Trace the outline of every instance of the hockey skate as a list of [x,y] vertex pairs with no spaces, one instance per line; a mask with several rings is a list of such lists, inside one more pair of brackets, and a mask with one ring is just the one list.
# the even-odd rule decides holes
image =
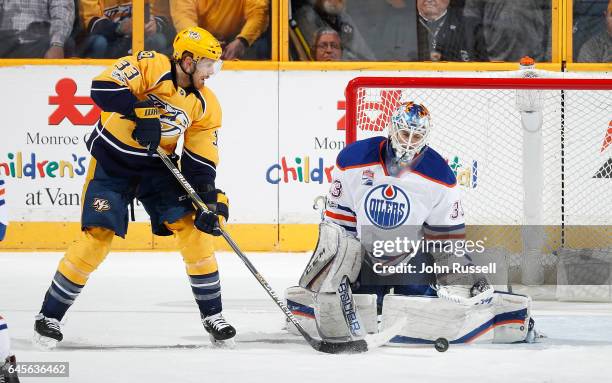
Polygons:
[[234,327],[227,323],[221,313],[219,313],[206,317],[202,317],[202,322],[206,330],[209,334],[210,341],[214,347],[227,348],[232,348],[236,345],[232,338],[236,335],[236,331]]
[[58,342],[62,341],[63,337],[60,327],[59,321],[53,318],[48,318],[41,314],[35,315],[35,323],[34,327],[35,333],[33,340],[34,345],[40,349],[47,350],[55,348]]
[[1,365],[0,366],[0,383],[19,383],[19,379],[16,372],[12,371],[11,367],[16,367],[16,361],[15,356],[7,357],[5,361],[0,361]]

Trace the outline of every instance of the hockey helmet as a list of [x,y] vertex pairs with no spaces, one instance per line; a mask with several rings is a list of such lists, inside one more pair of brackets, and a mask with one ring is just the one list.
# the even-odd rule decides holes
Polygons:
[[414,156],[421,151],[426,144],[431,126],[431,119],[428,109],[423,105],[410,101],[400,104],[393,112],[388,127],[388,132],[392,147],[398,159],[406,161],[412,160]]
[[173,43],[173,58],[179,61],[182,57],[184,52],[189,52],[193,55],[193,59],[199,62],[201,59],[206,58],[217,62],[220,58],[222,53],[222,49],[219,42],[211,33],[200,27],[190,27],[179,32],[176,36]]

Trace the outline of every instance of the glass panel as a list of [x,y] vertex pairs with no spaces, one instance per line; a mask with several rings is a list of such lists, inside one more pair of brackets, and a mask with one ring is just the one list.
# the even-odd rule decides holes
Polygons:
[[59,58],[70,57],[74,49],[74,43],[71,35],[75,18],[75,0],[62,0],[54,2],[55,6],[50,8],[50,0],[40,1],[0,1],[0,57],[7,58]]
[[83,27],[83,32],[77,37],[77,56],[87,58],[114,58],[124,56],[131,52],[131,15],[132,13],[131,4],[119,5],[115,2],[110,3],[113,5],[104,6],[104,2],[79,1],[79,9],[80,21]]
[[[394,61],[519,61],[524,55],[530,55],[540,62],[550,61],[552,47],[551,30],[551,0],[291,0],[293,20],[290,20],[290,40],[291,56],[293,60]],[[342,49],[336,49],[338,41]]]
[[223,47],[223,60],[230,60],[239,59],[244,60],[269,60],[271,56],[271,28],[270,24],[271,14],[270,0],[238,1],[211,1],[201,2],[185,0],[171,0],[171,13],[176,30],[179,31],[192,26],[199,26],[207,30],[217,38]]
[[465,0],[462,13],[468,50],[472,61],[512,61],[517,62],[524,56],[530,56],[538,62],[547,62],[551,60],[552,44],[551,32],[552,8],[552,0]]
[[176,34],[170,13],[170,9],[169,0],[151,0],[150,3],[145,3],[144,17],[145,41],[145,50],[153,50],[162,53],[168,56],[172,56],[172,43]]
[[604,0],[574,0],[573,17],[573,62],[608,63],[612,61],[612,1]]

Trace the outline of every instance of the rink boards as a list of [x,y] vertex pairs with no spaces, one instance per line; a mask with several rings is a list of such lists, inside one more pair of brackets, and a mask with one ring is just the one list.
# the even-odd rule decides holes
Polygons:
[[[270,250],[299,251],[311,249],[316,241],[316,225],[321,216],[313,207],[314,198],[326,193],[337,153],[344,147],[344,88],[350,79],[363,74],[359,71],[226,71],[210,80],[208,85],[218,96],[223,109],[223,126],[219,134],[220,164],[218,171],[217,185],[228,193],[231,202],[230,231],[238,242],[247,250]],[[98,113],[93,106],[89,95],[90,79],[104,69],[100,66],[28,66],[0,68],[0,79],[10,91],[2,95],[5,113],[4,126],[5,135],[0,144],[0,175],[6,179],[7,199],[12,227],[0,248],[11,249],[63,249],[77,233],[80,213],[80,194],[89,158],[84,142],[97,120]],[[115,242],[115,249],[167,249],[172,247],[171,239],[151,236],[144,208],[136,205],[136,223],[131,223],[127,239]],[[478,72],[367,72],[368,75],[397,76],[491,76],[495,74]],[[594,167],[607,153],[599,153],[608,126],[600,126],[592,143],[592,161]],[[499,179],[498,188],[511,190],[516,185],[504,185],[504,179]],[[450,113],[461,113],[460,107],[449,103]],[[460,130],[458,126],[445,126],[444,130]]]

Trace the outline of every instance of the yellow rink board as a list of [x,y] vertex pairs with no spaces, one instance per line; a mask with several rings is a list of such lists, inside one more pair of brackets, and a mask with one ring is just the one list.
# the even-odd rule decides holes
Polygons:
[[[228,226],[229,233],[243,251],[303,252],[313,250],[317,241],[318,229],[316,224],[233,224]],[[64,251],[77,236],[80,229],[79,223],[41,222],[11,222],[5,240],[0,243],[0,251]],[[149,223],[131,222],[125,240],[115,236],[112,248],[116,251],[170,251],[175,250],[174,236],[163,237],[152,235]],[[498,226],[468,227],[467,238],[474,240],[486,238],[485,248],[502,248],[512,253],[520,253],[522,248],[521,226],[508,227]],[[565,247],[578,249],[583,248],[612,248],[612,226],[565,226]],[[544,227],[547,239],[542,251],[546,252],[559,247],[561,242],[560,227]],[[219,250],[231,250],[222,238],[216,237],[214,246]]]
[[[316,244],[317,236],[317,224],[293,224],[289,225],[265,224],[234,224],[228,226],[228,232],[241,248],[245,251],[290,251],[295,252],[312,250]],[[34,250],[49,251],[63,251],[77,236],[80,229],[80,224],[75,222],[64,223],[58,222],[11,222],[8,227],[7,234],[4,240],[0,242],[0,251],[30,251]],[[116,236],[112,246],[114,250],[123,251],[162,250],[175,250],[173,236],[163,237],[152,235],[150,223],[131,222],[125,240]],[[215,247],[219,250],[231,250],[222,238],[215,238]]]

